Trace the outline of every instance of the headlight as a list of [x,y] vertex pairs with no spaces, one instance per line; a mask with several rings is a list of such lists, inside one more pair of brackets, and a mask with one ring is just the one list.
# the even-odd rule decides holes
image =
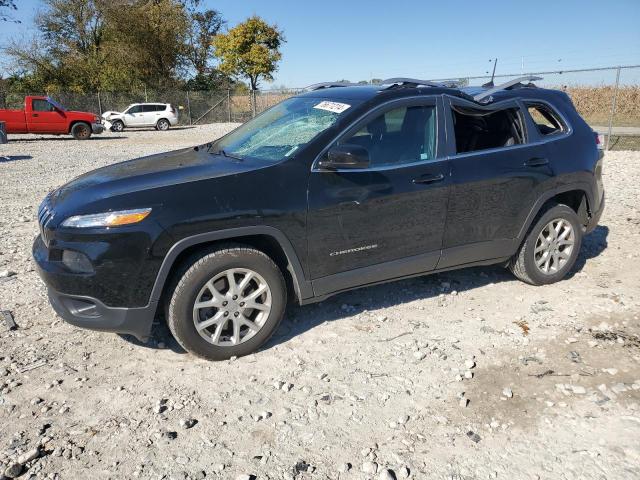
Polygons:
[[102,227],[112,227],[137,223],[145,219],[151,212],[152,208],[145,208],[143,209],[137,209],[117,211],[107,212],[96,214],[82,215],[72,216],[66,219],[62,224],[63,227],[83,228]]

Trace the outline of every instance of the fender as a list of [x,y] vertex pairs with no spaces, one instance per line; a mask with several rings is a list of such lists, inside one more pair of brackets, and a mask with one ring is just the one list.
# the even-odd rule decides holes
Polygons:
[[519,232],[516,245],[520,245],[543,205],[550,199],[559,194],[574,190],[579,190],[584,192],[587,198],[587,204],[591,209],[595,205],[591,185],[587,182],[574,182],[576,183],[566,184],[544,192],[536,201],[532,207],[522,227]]
[[154,284],[150,299],[149,304],[158,303],[169,274],[178,256],[186,249],[195,245],[222,240],[232,240],[254,235],[264,235],[269,236],[276,240],[284,252],[289,266],[289,270],[292,276],[294,288],[300,301],[312,297],[313,293],[310,282],[306,280],[300,261],[290,241],[282,231],[270,226],[263,225],[234,228],[203,233],[184,238],[174,244],[164,258]]

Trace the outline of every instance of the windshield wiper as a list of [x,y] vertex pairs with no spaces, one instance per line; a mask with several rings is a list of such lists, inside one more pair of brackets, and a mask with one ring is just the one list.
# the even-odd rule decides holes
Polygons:
[[221,149],[216,152],[214,152],[214,154],[224,156],[224,157],[233,159],[243,161],[243,158],[236,156],[228,154],[224,149]]

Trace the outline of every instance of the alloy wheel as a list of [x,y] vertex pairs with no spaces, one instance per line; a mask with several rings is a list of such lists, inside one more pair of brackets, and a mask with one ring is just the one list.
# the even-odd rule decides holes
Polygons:
[[536,267],[544,274],[549,275],[557,273],[564,267],[571,257],[575,243],[575,236],[573,227],[569,221],[561,218],[557,218],[549,222],[541,231],[536,241],[534,252],[534,259]]
[[258,333],[267,320],[271,311],[271,290],[262,276],[256,272],[249,269],[233,268],[219,273],[205,284],[198,293],[193,308],[193,320],[196,330],[200,336],[210,343],[219,346],[234,346],[245,342]]

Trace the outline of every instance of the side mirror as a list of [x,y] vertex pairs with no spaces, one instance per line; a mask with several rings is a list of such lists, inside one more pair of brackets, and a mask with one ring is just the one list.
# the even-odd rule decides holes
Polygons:
[[346,169],[361,169],[368,168],[370,164],[370,159],[368,150],[362,146],[351,144],[344,144],[332,147],[327,153],[327,157],[319,162],[318,166],[323,169],[329,170]]

